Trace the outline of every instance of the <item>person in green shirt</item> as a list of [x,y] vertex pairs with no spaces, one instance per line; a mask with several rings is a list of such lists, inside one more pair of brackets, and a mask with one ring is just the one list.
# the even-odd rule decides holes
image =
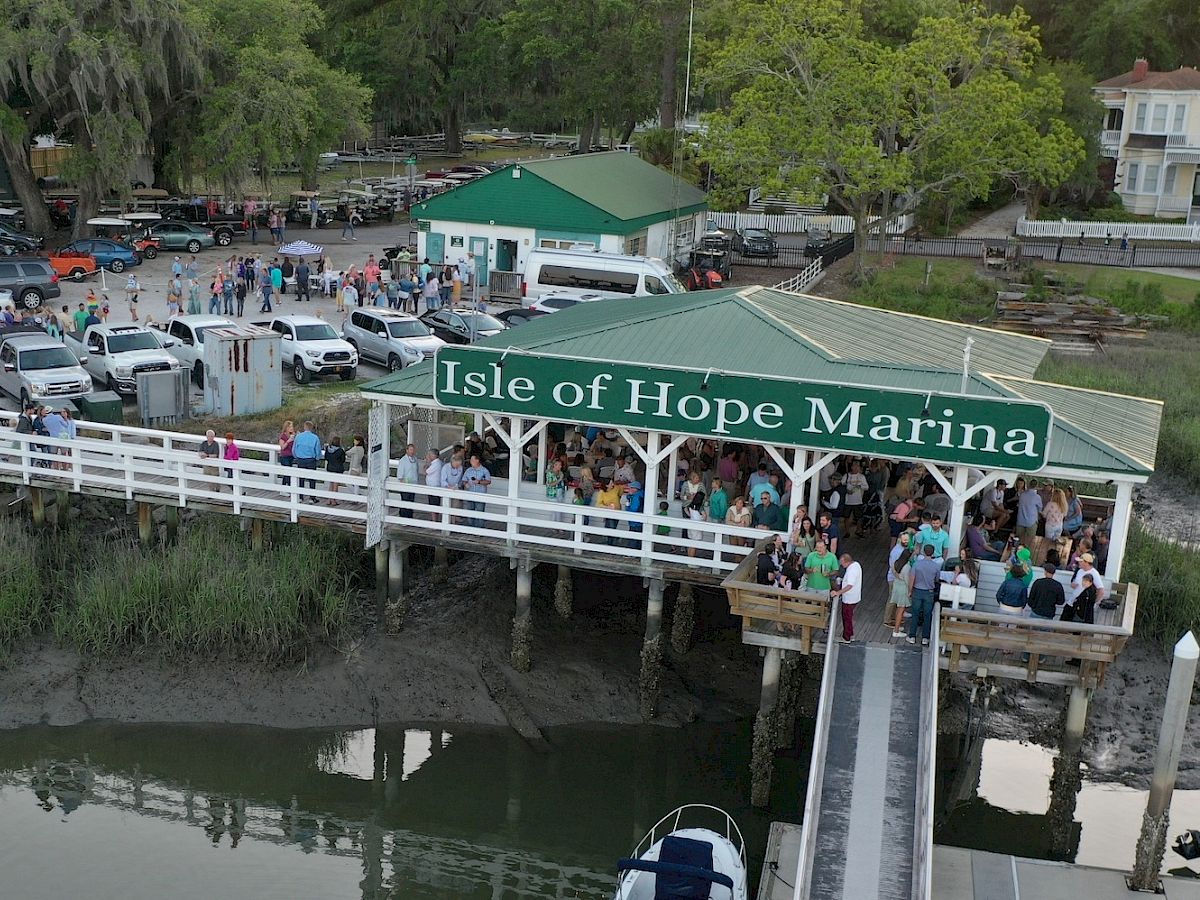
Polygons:
[[719,478],[712,478],[709,502],[709,521],[720,523],[724,524],[729,506],[729,499],[723,488],[723,481]]
[[828,551],[824,541],[819,539],[816,543],[816,549],[807,556],[804,564],[808,577],[807,588],[814,591],[829,591],[831,587],[831,576],[839,569],[839,562],[836,555]]
[[86,320],[88,316],[84,303],[80,303],[77,310],[72,316],[76,331],[84,331],[86,327]]

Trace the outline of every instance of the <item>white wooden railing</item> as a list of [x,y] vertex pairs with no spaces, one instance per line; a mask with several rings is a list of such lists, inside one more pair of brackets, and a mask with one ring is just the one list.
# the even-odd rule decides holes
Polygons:
[[[276,446],[240,441],[241,460],[199,459],[201,436],[97,423],[79,423],[79,436],[70,442],[10,431],[0,436],[0,480],[44,488],[187,506],[237,515],[258,512],[293,521],[319,514],[327,522],[359,531],[366,529],[368,478],[278,464]],[[512,497],[508,480],[496,478],[486,495],[403,483],[396,476],[396,460],[388,466],[384,523],[390,528],[485,538],[512,546],[554,548],[573,555],[608,554],[647,566],[686,565],[717,575],[733,570],[765,532],[718,523],[546,501],[543,488],[531,482],[518,484]],[[656,534],[658,527],[670,527],[670,534]],[[13,414],[0,414],[11,426]],[[468,508],[469,502],[482,505],[478,510]]]
[[796,293],[802,293],[819,280],[823,272],[823,260],[818,257],[796,275],[791,278],[774,285],[774,289]]
[[1022,217],[1017,221],[1016,234],[1020,237],[1078,239],[1081,235],[1088,239],[1099,239],[1112,238],[1115,244],[1123,235],[1132,240],[1150,240],[1200,242],[1200,225],[1169,224],[1140,222],[1096,222],[1060,220],[1056,221],[1032,221]]
[[1121,135],[1121,130],[1103,130],[1101,134],[1101,145],[1114,147],[1119,146]]
[[[803,233],[813,226],[827,227],[834,234],[848,234],[854,232],[854,221],[852,217],[843,215],[770,215],[759,213],[729,212],[709,212],[709,218],[715,221],[718,227],[740,230],[746,228],[766,228],[776,233]],[[887,228],[888,234],[902,234],[912,226],[912,217],[907,215],[894,220]]]

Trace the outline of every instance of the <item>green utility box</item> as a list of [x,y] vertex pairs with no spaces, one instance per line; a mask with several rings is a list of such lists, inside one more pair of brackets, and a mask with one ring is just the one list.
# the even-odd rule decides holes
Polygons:
[[123,401],[117,393],[110,391],[99,391],[81,397],[74,402],[79,407],[82,419],[88,421],[119,425],[123,424]]

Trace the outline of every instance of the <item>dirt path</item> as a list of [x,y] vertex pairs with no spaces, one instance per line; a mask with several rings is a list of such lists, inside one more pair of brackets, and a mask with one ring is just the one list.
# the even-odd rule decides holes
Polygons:
[[1007,238],[1014,234],[1018,219],[1024,214],[1025,206],[1024,201],[1014,201],[999,209],[987,214],[966,227],[958,233],[960,237],[975,238]]

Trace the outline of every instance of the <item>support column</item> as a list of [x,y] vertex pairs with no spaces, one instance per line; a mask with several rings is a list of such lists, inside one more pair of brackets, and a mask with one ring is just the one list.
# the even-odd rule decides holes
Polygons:
[[1071,688],[1068,703],[1064,728],[1064,734],[1066,739],[1081,741],[1085,730],[1088,709],[1093,689],[1077,685]]
[[386,613],[386,625],[388,633],[397,633],[402,629],[407,610],[405,590],[405,580],[408,558],[408,545],[394,539],[389,545],[388,554],[388,603]]
[[775,713],[776,724],[775,749],[786,749],[792,746],[795,734],[795,721],[799,704],[802,679],[801,661],[804,655],[794,652],[786,652],[782,661],[778,701]]
[[168,544],[173,544],[177,540],[179,523],[179,507],[175,506],[167,506],[165,509],[166,539]]
[[639,692],[641,716],[645,719],[652,719],[656,714],[661,684],[662,648],[663,637],[662,633],[663,595],[665,584],[661,578],[648,579],[647,620],[641,658],[641,667],[639,677]]
[[693,591],[693,587],[689,582],[680,583],[673,613],[671,639],[672,649],[676,655],[682,656],[686,654],[690,648],[694,628],[695,614],[695,603]]
[[555,587],[554,604],[556,612],[564,619],[570,619],[572,614],[573,598],[573,579],[570,567],[559,564],[558,573]]
[[1111,525],[1109,550],[1105,573],[1108,584],[1120,581],[1132,513],[1132,497],[1133,485],[1129,482],[1119,482],[1117,487],[1114,511]]
[[1081,760],[1081,741],[1064,733],[1059,752],[1053,763],[1050,785],[1050,801],[1047,811],[1051,848],[1055,856],[1070,857],[1075,849],[1072,845],[1073,831],[1072,827],[1079,793],[1082,783]]
[[751,789],[751,800],[754,807],[765,808],[769,802],[775,744],[775,707],[778,700],[782,651],[778,648],[766,648],[764,658],[759,710],[754,724],[751,769],[752,782]]
[[[820,469],[813,472],[809,481],[808,500],[807,504],[809,515],[816,523],[820,509]],[[818,454],[814,452],[814,465]]]
[[513,668],[520,672],[528,672],[531,667],[531,634],[532,624],[531,609],[532,587],[532,572],[535,564],[528,561],[519,561],[516,566],[516,607],[512,629],[512,642],[510,654],[510,661]]
[[[448,551],[445,546],[439,545],[434,547],[433,565],[431,571],[431,580],[437,584],[445,583],[448,577]],[[450,502],[446,498],[443,502]]]
[[964,466],[956,466],[953,474],[951,499],[952,503],[950,515],[950,520],[947,524],[950,537],[950,549],[952,557],[957,557],[959,549],[965,530],[965,510],[968,468]]
[[385,612],[388,597],[389,575],[389,541],[383,540],[375,544],[375,588],[377,615],[377,621],[382,621]]
[[1154,772],[1141,831],[1135,854],[1135,864],[1129,883],[1131,890],[1152,891],[1159,887],[1158,873],[1164,856],[1172,795],[1174,789],[1200,650],[1194,635],[1189,631],[1176,643],[1172,668],[1161,725]]
[[55,526],[58,528],[65,528],[69,522],[71,511],[69,491],[64,490],[60,490],[56,492],[55,505]]
[[257,518],[250,519],[250,533],[251,549],[255,552],[261,552],[264,548],[264,520]]
[[152,522],[152,508],[150,504],[146,502],[137,502],[138,529],[139,541],[143,546],[149,545],[153,535]]
[[41,489],[36,487],[29,487],[29,494],[30,505],[33,524],[37,527],[44,527],[46,523],[46,513],[44,496]]

